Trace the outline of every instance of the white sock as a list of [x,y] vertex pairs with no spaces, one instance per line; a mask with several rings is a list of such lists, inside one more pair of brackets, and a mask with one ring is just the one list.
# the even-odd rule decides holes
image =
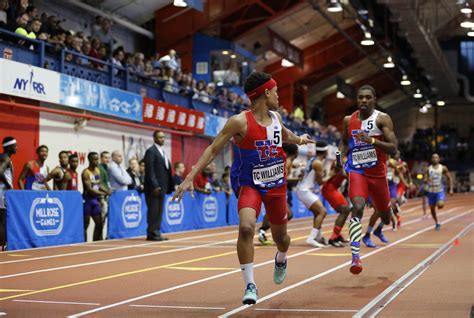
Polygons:
[[249,263],[247,264],[240,264],[240,266],[246,286],[250,283],[251,283],[255,284],[253,270],[253,263]]
[[310,239],[316,239],[319,234],[319,231],[321,230],[314,228],[313,227],[310,233],[309,238]]
[[287,257],[287,252],[283,253],[283,252],[278,251],[276,257],[276,262],[279,263],[284,263]]
[[319,229],[317,234],[316,237],[317,240],[321,240],[322,238],[322,233],[321,229]]

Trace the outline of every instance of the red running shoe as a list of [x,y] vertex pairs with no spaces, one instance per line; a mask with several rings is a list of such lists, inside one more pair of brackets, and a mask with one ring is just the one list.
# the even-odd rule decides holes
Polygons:
[[360,258],[357,256],[353,256],[352,259],[352,263],[350,268],[350,272],[355,275],[357,275],[361,273],[362,271],[362,267]]

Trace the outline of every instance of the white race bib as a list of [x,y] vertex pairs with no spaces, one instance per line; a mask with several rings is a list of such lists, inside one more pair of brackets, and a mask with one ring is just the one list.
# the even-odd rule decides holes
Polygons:
[[254,168],[252,172],[253,180],[255,185],[260,185],[268,183],[277,181],[278,180],[284,178],[284,174],[285,168],[283,161],[282,163],[276,164],[272,166],[261,168],[255,169]]
[[375,148],[370,148],[372,149],[367,149],[358,151],[354,151],[352,154],[352,161],[354,165],[359,165],[372,163],[377,162],[377,154]]
[[32,190],[39,191],[45,190],[46,188],[44,184],[42,183],[36,182],[36,181],[32,183]]

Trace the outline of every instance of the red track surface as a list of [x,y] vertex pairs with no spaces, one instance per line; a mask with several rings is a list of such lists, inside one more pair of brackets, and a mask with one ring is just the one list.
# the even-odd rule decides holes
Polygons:
[[[290,222],[289,226],[292,243],[289,254],[287,279],[281,286],[273,285],[273,259],[276,250],[274,246],[261,247],[256,244],[255,262],[255,276],[259,291],[259,303],[254,306],[241,306],[243,286],[235,249],[237,232],[235,227],[171,234],[168,242],[148,242],[142,239],[118,240],[58,247],[0,253],[0,311],[10,317],[64,317],[68,316],[117,317],[214,317],[231,312],[237,317],[350,317],[402,276],[438,249],[474,221],[474,195],[458,195],[448,198],[447,207],[439,212],[441,222],[447,222],[439,232],[435,232],[433,220],[421,220],[421,201],[417,198],[404,205],[402,229],[396,232],[386,231],[391,244],[373,249],[362,248],[364,270],[359,276],[349,274],[350,247],[317,249],[304,245],[304,241],[309,232],[311,223],[310,219],[299,219]],[[379,313],[379,317],[468,317],[474,300],[473,233],[469,231],[464,237],[386,307]],[[328,236],[333,225],[334,215],[325,220],[324,229]],[[365,211],[364,228],[371,212]]]

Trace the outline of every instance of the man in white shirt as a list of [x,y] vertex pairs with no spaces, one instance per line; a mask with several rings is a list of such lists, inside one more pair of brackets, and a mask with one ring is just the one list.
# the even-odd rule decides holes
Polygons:
[[122,165],[123,159],[121,152],[117,151],[112,151],[112,159],[108,166],[108,172],[110,185],[113,190],[127,190],[129,185],[133,182],[130,176]]

